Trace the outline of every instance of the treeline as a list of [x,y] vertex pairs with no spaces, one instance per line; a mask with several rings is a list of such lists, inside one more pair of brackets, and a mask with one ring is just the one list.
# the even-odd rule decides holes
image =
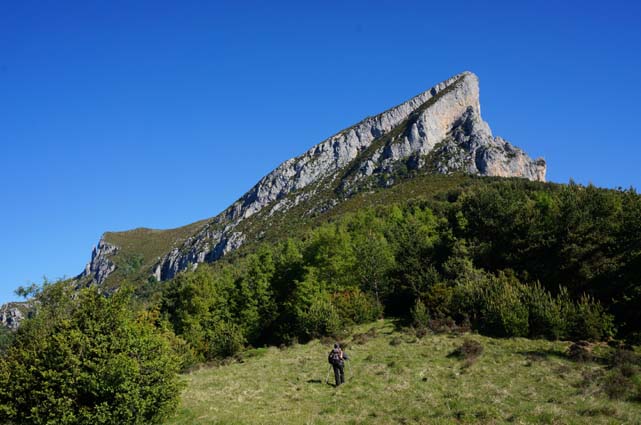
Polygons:
[[372,320],[384,314],[399,317],[422,327],[431,320],[450,318],[460,323],[469,322],[477,331],[496,336],[519,336],[599,340],[611,337],[617,328],[620,336],[636,339],[639,334],[640,273],[641,198],[633,191],[614,191],[576,185],[560,186],[505,180],[449,192],[442,200],[412,200],[401,204],[360,210],[319,226],[302,237],[288,240],[272,246],[262,245],[252,253],[228,263],[219,263],[181,274],[165,285],[159,312],[177,334],[189,343],[196,360],[205,360],[232,354],[245,345],[276,344],[333,334],[346,325]]
[[350,324],[370,321],[383,316],[393,316],[420,330],[457,324],[489,335],[601,341],[614,336],[639,344],[641,325],[641,198],[632,190],[606,190],[572,184],[563,186],[512,180],[478,180],[436,198],[407,200],[340,215],[305,232],[274,244],[245,247],[245,254],[179,274],[170,282],[153,284],[162,291],[157,302],[142,302],[126,284],[114,293],[95,286],[79,290],[71,280],[30,288],[35,313],[13,334],[0,335],[0,423],[14,424],[85,423],[159,424],[176,409],[180,388],[176,372],[196,363],[230,356],[249,345],[286,344],[339,333]]

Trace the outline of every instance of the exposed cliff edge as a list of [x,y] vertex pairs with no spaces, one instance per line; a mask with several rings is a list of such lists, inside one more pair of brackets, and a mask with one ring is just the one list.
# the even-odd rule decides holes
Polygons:
[[[546,165],[543,159],[532,160],[528,155],[502,138],[493,136],[488,124],[481,119],[478,77],[470,72],[464,72],[445,81],[409,100],[376,116],[368,118],[316,145],[300,156],[286,161],[264,177],[242,197],[219,215],[210,220],[190,236],[173,245],[154,264],[152,274],[158,280],[170,279],[180,271],[204,262],[211,262],[240,247],[248,236],[238,229],[240,224],[267,207],[270,215],[285,211],[303,202],[314,198],[319,192],[331,190],[335,197],[332,201],[317,208],[328,208],[375,181],[379,185],[393,185],[400,168],[445,174],[464,173],[487,176],[521,177],[541,181],[545,181]],[[86,269],[80,276],[101,283],[117,268],[110,258],[119,248],[102,239]]]
[[90,262],[85,266],[85,270],[78,276],[79,278],[88,277],[92,280],[101,283],[114,271],[116,267],[109,257],[116,253],[119,248],[105,241],[104,236],[100,240],[97,247],[95,245],[93,248]]
[[29,302],[10,302],[0,306],[0,325],[8,328],[11,330],[16,330],[22,320],[30,316],[30,312],[32,308],[32,304]]

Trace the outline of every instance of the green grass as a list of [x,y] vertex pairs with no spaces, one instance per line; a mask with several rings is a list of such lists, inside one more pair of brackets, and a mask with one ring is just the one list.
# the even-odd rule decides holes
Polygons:
[[[641,423],[641,403],[609,400],[596,384],[585,381],[585,375],[605,367],[598,363],[574,363],[564,356],[568,343],[521,339],[495,339],[474,335],[428,335],[420,339],[407,333],[399,333],[392,323],[380,321],[355,330],[363,333],[374,326],[378,335],[359,345],[347,339],[351,359],[346,366],[346,385],[336,388],[324,382],[329,368],[326,359],[331,343],[322,344],[318,340],[281,349],[273,348],[254,350],[240,361],[222,366],[204,368],[185,375],[187,385],[178,412],[168,424],[428,424],[495,423],[606,424]],[[465,338],[471,338],[483,344],[484,351],[475,362],[466,366],[465,361],[447,355],[464,342]]]
[[209,219],[196,222],[176,229],[160,230],[144,228],[139,228],[128,231],[118,232],[107,232],[103,235],[106,241],[119,247],[119,251],[112,258],[117,267],[116,271],[109,277],[108,282],[116,282],[126,278],[132,281],[142,278],[144,280],[150,275],[152,266],[156,263],[159,258],[167,253],[174,247],[180,247],[187,238],[194,235],[205,226]]

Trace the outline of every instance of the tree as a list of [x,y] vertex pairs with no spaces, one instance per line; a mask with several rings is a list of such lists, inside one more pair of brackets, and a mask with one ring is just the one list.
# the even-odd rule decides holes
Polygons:
[[65,282],[45,285],[36,297],[38,309],[34,318],[25,321],[17,331],[14,341],[0,363],[0,422],[11,424],[158,424],[175,410],[181,387],[177,378],[178,361],[165,337],[149,322],[137,319],[129,306],[130,291],[122,289],[107,299],[93,287],[76,292]]
[[394,256],[392,250],[384,236],[368,230],[367,234],[359,234],[354,239],[354,250],[357,260],[354,265],[354,274],[363,290],[373,292],[377,303],[381,303],[381,298],[386,296],[389,292],[388,283],[388,275],[394,264]]
[[306,263],[311,266],[316,267],[318,271],[318,278],[325,286],[325,288],[331,292],[355,285],[350,273],[356,260],[352,247],[351,239],[350,235],[343,226],[332,224],[328,224],[320,227],[311,232],[310,240],[303,253],[303,257]]

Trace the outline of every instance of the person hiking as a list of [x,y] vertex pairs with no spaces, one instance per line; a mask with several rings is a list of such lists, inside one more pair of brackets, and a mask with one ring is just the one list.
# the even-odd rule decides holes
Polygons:
[[335,387],[337,387],[345,382],[344,369],[344,361],[348,359],[347,354],[343,352],[339,344],[340,343],[335,343],[333,349],[329,352],[328,359],[329,362],[332,366],[334,371],[335,381]]

